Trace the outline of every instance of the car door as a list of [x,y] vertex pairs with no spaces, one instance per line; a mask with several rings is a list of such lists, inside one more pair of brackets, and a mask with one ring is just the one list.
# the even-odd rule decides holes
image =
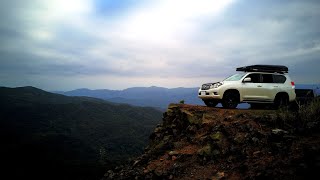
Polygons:
[[[288,86],[285,85],[285,83],[287,79],[283,74],[274,74],[273,77],[274,83],[273,81],[273,86],[274,88],[272,94],[272,98],[274,99],[277,93],[282,91],[286,92],[288,87]],[[290,89],[292,89],[292,86],[289,86]]]
[[252,74],[248,74],[245,78],[250,77],[252,81],[248,82],[244,82],[243,81],[241,90],[242,89],[241,94],[242,92],[243,101],[250,101],[248,102],[260,101],[264,99],[263,96],[263,92],[261,80],[261,74],[259,73],[250,73]]
[[273,102],[276,93],[277,93],[279,86],[279,85],[274,83],[273,74],[271,74],[265,73],[261,74],[262,87],[261,88],[261,100],[264,101],[269,102]]

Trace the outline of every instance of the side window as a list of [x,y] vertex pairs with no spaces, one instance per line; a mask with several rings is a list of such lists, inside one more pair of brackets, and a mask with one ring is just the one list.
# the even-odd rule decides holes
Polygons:
[[273,83],[273,75],[271,74],[262,74],[262,83]]
[[260,74],[254,73],[253,74],[249,74],[249,75],[245,77],[250,77],[251,79],[251,83],[260,83],[261,82],[260,79]]
[[285,83],[286,79],[286,77],[282,75],[273,75],[274,81],[276,83]]

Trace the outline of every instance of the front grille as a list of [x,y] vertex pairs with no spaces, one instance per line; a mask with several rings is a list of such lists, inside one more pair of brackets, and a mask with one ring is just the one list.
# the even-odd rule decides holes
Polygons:
[[201,88],[201,90],[209,90],[211,85],[212,84],[203,84]]

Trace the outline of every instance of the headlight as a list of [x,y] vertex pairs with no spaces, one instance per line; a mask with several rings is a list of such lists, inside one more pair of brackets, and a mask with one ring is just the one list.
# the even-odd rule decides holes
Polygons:
[[222,85],[224,84],[220,82],[219,82],[217,83],[216,83],[210,86],[212,87],[209,88],[217,88]]

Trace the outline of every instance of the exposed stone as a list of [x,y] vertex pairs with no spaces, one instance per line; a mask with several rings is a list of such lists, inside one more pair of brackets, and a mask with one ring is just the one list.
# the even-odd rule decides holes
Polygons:
[[158,127],[153,131],[156,133],[161,132],[162,128],[163,127]]
[[245,134],[241,133],[237,133],[235,137],[234,136],[234,141],[240,144],[243,143],[244,143],[245,139],[246,139]]
[[202,118],[199,118],[196,114],[192,113],[191,112],[186,110],[182,110],[183,113],[186,117],[187,121],[191,124],[196,124],[198,125],[202,123]]
[[211,156],[212,150],[211,146],[209,144],[205,146],[199,150],[198,149],[198,154],[202,156]]
[[210,137],[211,139],[216,141],[220,141],[222,137],[222,133],[221,132],[217,132],[210,135]]
[[272,133],[278,135],[283,134],[287,134],[288,132],[284,130],[280,129],[272,129]]
[[171,156],[180,154],[176,151],[170,151],[169,154]]
[[174,115],[174,110],[173,110],[169,108],[168,108],[166,112],[167,115],[170,116]]
[[225,173],[223,172],[217,172],[213,178],[211,179],[214,180],[219,180],[225,177]]
[[196,133],[197,129],[198,128],[194,125],[189,126],[187,127],[187,131],[190,133]]
[[259,139],[255,137],[253,137],[252,140],[254,143],[258,143],[259,141]]
[[136,160],[133,164],[133,166],[136,166],[140,161],[141,160]]
[[254,156],[261,154],[261,151],[256,151],[254,152],[253,153]]
[[175,161],[177,158],[177,156],[172,156],[172,160]]

